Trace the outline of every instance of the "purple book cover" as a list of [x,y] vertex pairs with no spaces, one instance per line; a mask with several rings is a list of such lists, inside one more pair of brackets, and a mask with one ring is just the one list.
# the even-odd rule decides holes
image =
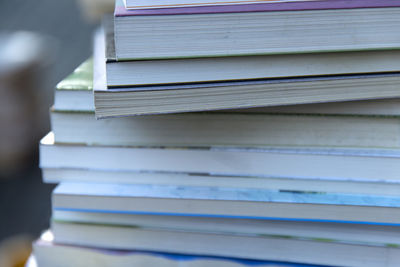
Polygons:
[[327,0],[323,1],[314,1],[294,2],[272,3],[248,4],[227,5],[213,6],[189,7],[154,9],[130,10],[125,9],[122,1],[117,1],[115,12],[115,16],[132,16],[155,15],[176,15],[199,14],[222,13],[256,12],[275,11],[290,11],[311,10],[334,9],[370,8],[400,7],[400,0]]

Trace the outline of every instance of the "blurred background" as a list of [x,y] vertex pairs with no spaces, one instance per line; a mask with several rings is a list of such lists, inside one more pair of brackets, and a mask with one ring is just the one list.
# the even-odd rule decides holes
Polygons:
[[[54,186],[43,184],[38,166],[38,141],[50,130],[48,111],[53,101],[53,93],[55,85],[73,71],[78,65],[92,55],[92,33],[98,24],[99,16],[106,10],[112,10],[113,0],[34,0],[16,0],[10,1],[0,0],[0,216],[0,266],[6,266],[1,261],[7,255],[11,255],[12,250],[22,252],[22,248],[49,226],[50,210],[50,193]],[[94,3],[96,8],[91,7]]]

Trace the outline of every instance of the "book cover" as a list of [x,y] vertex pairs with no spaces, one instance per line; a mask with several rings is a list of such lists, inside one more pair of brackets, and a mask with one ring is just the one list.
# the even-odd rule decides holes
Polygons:
[[57,84],[54,97],[54,104],[51,110],[60,110],[74,112],[85,112],[94,110],[93,91],[93,59],[89,58],[76,68],[73,72],[60,82]]
[[271,3],[248,4],[232,5],[208,6],[174,8],[143,9],[141,10],[127,10],[121,0],[116,1],[115,16],[129,16],[152,15],[169,15],[192,14],[230,13],[249,12],[287,11],[312,10],[335,9],[369,8],[375,8],[396,7],[400,6],[400,1],[396,0],[340,0],[318,1],[283,2]]
[[72,90],[89,91],[93,90],[93,59],[89,58],[80,65],[69,75],[63,80],[56,85],[56,90]]
[[156,1],[138,0],[124,0],[126,9],[146,9],[163,8],[182,7],[205,6],[227,5],[242,4],[267,3],[278,3],[289,2],[310,1],[314,0],[237,0],[231,1],[233,0],[193,0],[189,1],[181,0]]

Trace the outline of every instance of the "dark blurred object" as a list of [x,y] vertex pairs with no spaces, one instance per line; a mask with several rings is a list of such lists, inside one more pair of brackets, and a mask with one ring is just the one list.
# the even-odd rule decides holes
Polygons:
[[[92,31],[97,25],[87,23],[82,16],[77,1],[65,0],[37,0],[33,1],[27,0],[16,0],[12,1],[0,1],[0,31],[29,31],[52,37],[52,40],[57,40],[58,47],[54,65],[49,69],[47,80],[40,81],[43,85],[39,88],[41,97],[50,99],[48,105],[42,107],[48,115],[48,109],[53,102],[52,95],[56,84],[68,75],[77,66],[91,55],[92,45]],[[37,164],[38,153],[36,153],[35,160],[31,162],[30,168],[11,175],[0,174],[0,212],[4,220],[0,220],[0,241],[11,236],[23,233],[38,237],[43,230],[49,227],[50,211],[50,193],[54,186],[43,184],[41,180],[41,174]],[[3,131],[4,125],[0,125],[0,131]]]
[[28,31],[51,37],[57,41],[57,51],[55,63],[49,71],[48,80],[42,81],[44,85],[42,89],[47,90],[47,95],[52,96],[56,84],[68,75],[82,62],[91,56],[92,48],[92,31],[98,25],[89,23],[82,15],[82,11],[76,0],[37,0],[33,1],[27,0],[15,0],[11,1],[0,1],[0,31]]
[[54,48],[51,41],[39,35],[27,32],[17,32],[6,34],[0,34],[0,174],[11,174],[30,165],[33,160],[35,149],[39,140],[47,131],[49,127],[48,112],[49,103],[51,96],[44,91],[42,81],[47,80],[46,76],[48,68],[53,61],[54,55]]

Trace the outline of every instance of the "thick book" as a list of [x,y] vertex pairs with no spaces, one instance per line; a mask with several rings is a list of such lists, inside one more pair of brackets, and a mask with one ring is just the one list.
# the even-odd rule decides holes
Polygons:
[[[256,107],[341,101],[387,98],[400,97],[397,86],[400,79],[397,71],[400,67],[400,51],[376,51],[348,53],[304,54],[295,55],[256,57],[236,57],[213,59],[188,59],[156,61],[106,62],[103,36],[97,33],[96,38],[94,65],[94,97],[96,116],[101,118],[145,114],[155,114]],[[128,87],[108,88],[109,85],[129,85]],[[265,76],[270,79],[257,79]]]
[[[45,232],[40,239],[33,243],[33,248],[37,265],[29,265],[25,267],[47,266],[68,267],[98,267],[100,262],[103,267],[119,266],[117,267],[147,266],[184,267],[199,267],[203,266],[212,267],[245,267],[249,266],[268,267],[316,267],[318,266],[306,264],[245,259],[234,257],[215,257],[217,256],[179,254],[133,250],[121,250],[84,246],[70,245],[55,243],[51,232]],[[51,239],[47,237],[51,235]]]
[[400,117],[333,115],[272,114],[254,111],[234,112],[169,114],[163,115],[135,116],[100,120],[96,120],[93,113],[85,112],[69,112],[52,110],[51,115],[51,121],[56,143],[69,143],[93,145],[136,146],[153,146],[174,147],[178,146],[207,147],[254,147],[258,148],[267,147],[339,147],[400,149]]
[[293,262],[307,264],[315,264],[319,266],[342,266],[357,267],[361,266],[370,267],[395,267],[399,265],[400,259],[398,246],[379,246],[334,242],[330,240],[312,240],[291,238],[286,236],[277,237],[263,236],[250,236],[214,234],[208,234],[192,232],[145,229],[126,227],[117,227],[102,225],[63,223],[52,222],[52,230],[55,235],[55,242],[65,244],[130,250],[134,249],[198,255],[209,255],[223,257],[235,257],[261,260]]
[[388,196],[352,194],[280,191],[276,190],[224,187],[201,187],[179,186],[134,185],[107,183],[76,183],[60,183],[53,192],[52,203],[54,211],[67,211],[143,215],[178,216],[228,218],[235,219],[286,220],[355,223],[366,223],[388,225],[399,225],[398,217],[400,216],[400,200],[398,196]]
[[277,3],[264,3],[258,4],[203,7],[173,8],[138,10],[126,10],[121,0],[116,3],[115,18],[116,56],[118,60],[174,58],[276,54],[329,52],[385,49],[398,49],[400,45],[400,39],[396,30],[400,25],[400,3],[395,0],[359,0],[345,1],[341,0]]
[[40,167],[45,168],[88,169],[108,171],[117,171],[163,173],[184,173],[229,176],[268,177],[279,177],[309,179],[345,180],[372,182],[387,181],[398,182],[400,177],[400,149],[380,149],[322,148],[294,147],[248,148],[228,147],[224,148],[214,147],[209,148],[187,147],[163,148],[165,147],[109,146],[74,144],[54,144],[54,134],[50,133],[40,141]]
[[145,229],[161,229],[171,231],[182,231],[203,233],[208,234],[213,233],[218,234],[245,235],[296,238],[298,239],[319,240],[325,240],[338,243],[342,242],[381,246],[396,245],[400,245],[400,225],[363,224],[357,223],[344,223],[323,221],[321,222],[317,221],[258,219],[236,219],[220,217],[206,217],[163,215],[131,214],[82,211],[73,211],[53,210],[52,215],[52,221],[56,223],[75,223],[99,225],[105,225],[117,227],[127,227]]

